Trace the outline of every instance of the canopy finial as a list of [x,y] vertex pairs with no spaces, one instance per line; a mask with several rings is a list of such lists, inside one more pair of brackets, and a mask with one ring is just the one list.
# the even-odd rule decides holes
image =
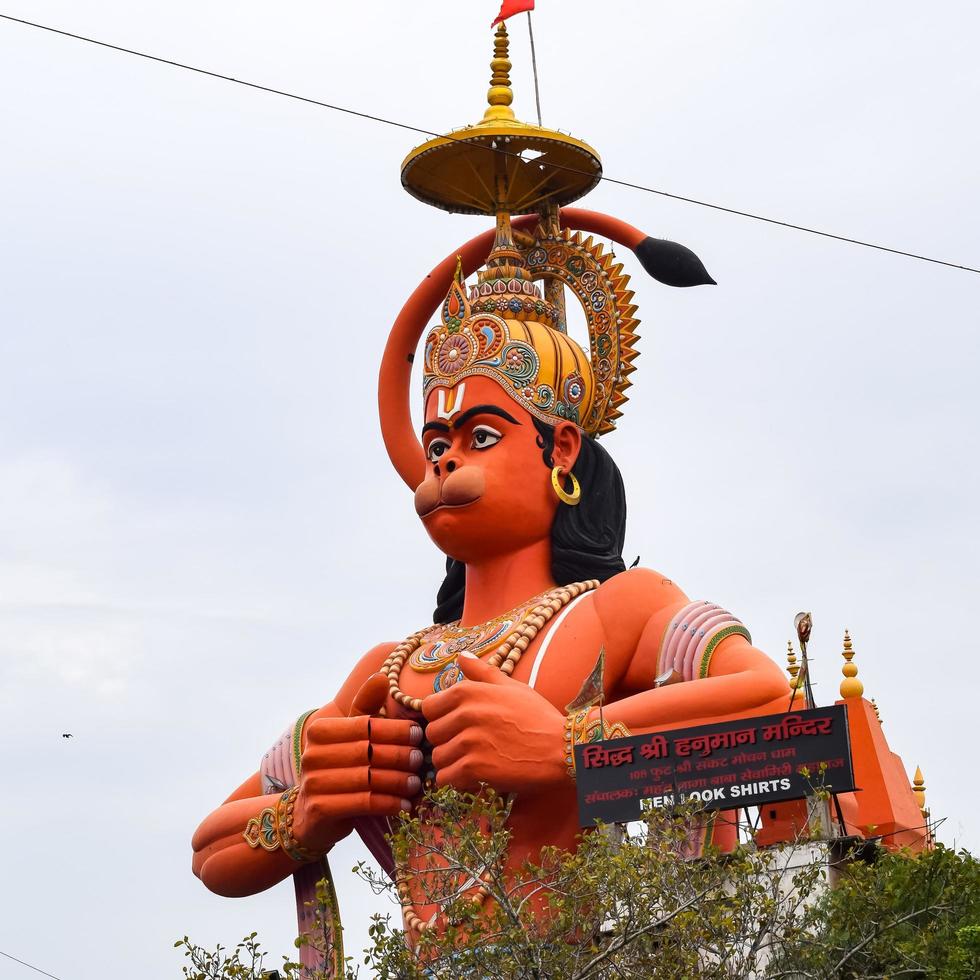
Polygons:
[[502,21],[497,28],[494,40],[494,55],[490,64],[492,74],[487,98],[488,107],[483,116],[485,121],[495,121],[503,119],[512,120],[516,118],[514,112],[510,107],[513,101],[513,92],[511,87],[510,72],[512,64],[509,58],[509,39],[505,25]]

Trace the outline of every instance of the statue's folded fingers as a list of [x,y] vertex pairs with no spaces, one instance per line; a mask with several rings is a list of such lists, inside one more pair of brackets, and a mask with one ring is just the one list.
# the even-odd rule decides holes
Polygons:
[[343,801],[351,794],[367,792],[386,795],[396,795],[400,798],[416,796],[421,789],[421,780],[417,774],[398,769],[384,769],[362,766],[348,769],[340,769],[313,773],[305,777],[302,784],[303,806],[315,813],[332,808],[338,799]]
[[[364,773],[364,790],[358,791],[314,794],[304,801],[302,795],[298,801],[294,829],[295,836],[301,845],[308,848],[326,850],[350,829],[348,821],[370,815],[393,815],[411,809],[411,803],[407,797],[367,789],[367,769]],[[338,826],[345,828],[340,836],[335,832]]]
[[442,717],[455,709],[465,696],[464,685],[458,684],[423,699],[421,709],[426,721],[431,722]]
[[464,704],[458,704],[455,709],[429,721],[426,727],[426,737],[433,746],[439,746],[443,745],[469,729],[479,727],[479,723],[482,719],[478,710]]
[[370,735],[370,727],[372,719],[367,716],[356,716],[354,717],[328,717],[315,719],[308,724],[305,731],[305,740],[308,748],[315,744],[333,744],[351,742],[369,741]]
[[367,678],[355,695],[348,713],[351,717],[362,715],[370,716],[376,714],[384,705],[388,692],[388,682],[386,676],[380,672],[374,674]]
[[302,756],[302,771],[304,779],[311,777],[314,773],[357,767],[366,768],[371,763],[371,743],[365,739],[360,741],[341,742],[333,744],[318,744],[308,746]]
[[412,805],[410,799],[372,792],[365,795],[367,809],[362,812],[378,815],[394,816],[412,810]]
[[370,762],[372,769],[382,769],[402,771],[408,773],[416,772],[421,768],[424,757],[423,753],[420,749],[409,746],[391,745],[371,745]]
[[419,745],[422,740],[422,727],[414,721],[398,719],[370,718],[369,723],[369,736],[372,744],[397,745]]
[[380,793],[410,798],[416,796],[421,791],[421,780],[418,775],[394,770],[388,770],[372,768],[369,772],[369,778],[370,788],[373,793]]
[[353,767],[314,771],[304,775],[301,785],[301,792],[307,806],[313,806],[321,798],[369,790],[371,786],[371,775],[367,765]]
[[467,758],[471,759],[479,753],[483,744],[478,734],[471,730],[461,732],[433,749],[432,760],[436,769],[440,774],[459,761]]

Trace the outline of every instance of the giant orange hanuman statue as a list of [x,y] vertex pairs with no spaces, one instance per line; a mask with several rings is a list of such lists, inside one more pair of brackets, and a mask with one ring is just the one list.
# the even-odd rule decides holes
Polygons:
[[[574,849],[579,831],[571,748],[575,742],[785,710],[789,688],[781,669],[752,645],[748,631],[735,616],[712,602],[693,601],[660,572],[624,566],[625,496],[619,470],[599,441],[620,417],[636,352],[638,322],[623,268],[584,231],[631,248],[648,272],[671,286],[712,282],[695,255],[681,246],[651,239],[618,219],[565,206],[595,186],[602,172],[598,154],[571,136],[517,121],[512,110],[506,30],[497,31],[488,108],[481,123],[419,146],[403,163],[402,184],[416,197],[447,210],[494,215],[496,227],[455,250],[425,278],[394,324],[384,355],[379,384],[380,415],[386,448],[398,472],[414,493],[415,509],[431,538],[449,558],[433,621],[401,642],[384,642],[367,650],[331,702],[300,717],[263,758],[257,771],[202,823],[194,838],[194,871],[211,890],[230,897],[254,893],[294,875],[302,930],[316,881],[329,874],[325,857],[336,842],[356,830],[383,867],[396,874],[385,838],[389,819],[414,808],[430,764],[436,783],[472,792],[485,785],[512,798],[510,860],[515,867],[547,845]],[[605,648],[603,729],[596,710],[565,711]],[[437,910],[412,893],[410,868],[401,869],[400,884],[409,936],[437,920]],[[420,439],[413,429],[409,409],[412,366],[422,334],[437,312],[440,319],[421,345],[424,415]],[[584,308],[589,338],[588,352],[566,333],[565,290]],[[721,819],[714,826],[717,844],[733,837],[734,826]]]

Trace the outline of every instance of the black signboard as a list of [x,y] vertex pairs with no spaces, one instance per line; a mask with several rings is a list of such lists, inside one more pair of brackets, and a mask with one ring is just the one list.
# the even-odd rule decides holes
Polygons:
[[808,796],[816,786],[837,794],[855,789],[845,705],[827,707],[576,745],[574,751],[581,826],[632,821],[640,816],[642,799],[650,806],[664,807],[687,801],[706,809],[733,809]]

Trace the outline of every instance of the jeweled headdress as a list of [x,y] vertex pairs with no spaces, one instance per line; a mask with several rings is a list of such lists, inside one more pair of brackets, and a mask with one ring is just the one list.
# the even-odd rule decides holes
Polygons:
[[[534,416],[553,424],[564,419],[576,423],[592,436],[613,430],[634,365],[637,320],[622,265],[613,266],[600,247],[575,235],[561,234],[559,238],[537,237],[530,242],[520,264],[485,268],[467,297],[462,282],[454,281],[442,307],[442,322],[429,333],[424,344],[423,396],[439,385],[450,386],[471,375],[489,375]],[[590,338],[591,357],[566,333],[563,310],[545,298],[534,278],[558,278],[583,302]]]
[[[441,322],[429,331],[424,344],[423,393],[478,375],[490,377],[533,415],[551,423],[572,420],[591,436],[610,432],[620,417],[634,367],[638,320],[624,269],[589,233],[601,235],[631,249],[651,276],[669,285],[687,286],[713,282],[694,252],[674,243],[653,239],[616,218],[567,206],[594,188],[603,174],[598,154],[590,145],[566,134],[518,120],[513,113],[507,31],[501,22],[496,34],[488,107],[479,123],[430,140],[412,151],[402,163],[402,184],[414,197],[447,211],[495,216],[496,230],[473,239],[434,269],[409,300],[392,329],[382,365],[379,392],[382,428],[389,455],[408,485],[416,486],[425,463],[406,408],[410,370],[419,336],[441,305]],[[565,290],[569,289],[584,309],[589,338],[588,353],[566,333]],[[464,280],[475,272],[478,280],[468,290]]]

